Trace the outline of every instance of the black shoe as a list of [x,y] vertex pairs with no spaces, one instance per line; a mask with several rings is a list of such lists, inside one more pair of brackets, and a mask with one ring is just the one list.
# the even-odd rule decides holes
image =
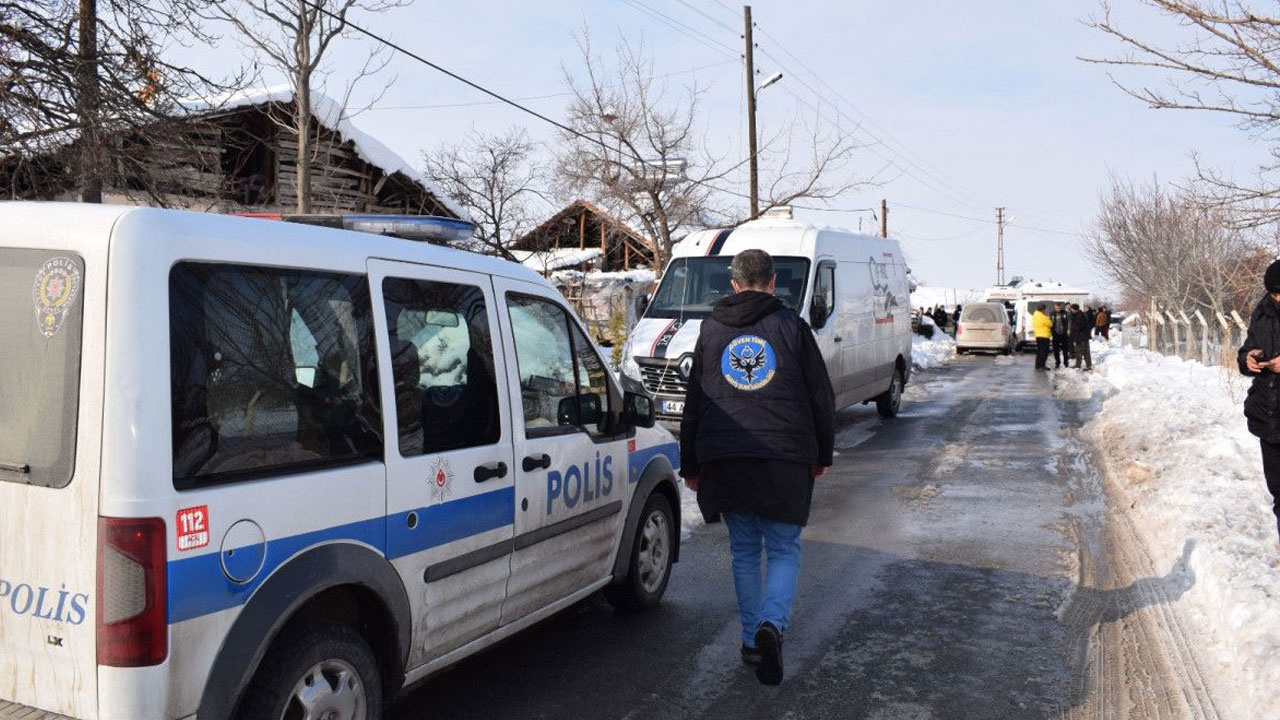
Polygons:
[[758,629],[755,636],[756,647],[761,655],[759,663],[756,667],[756,677],[762,684],[771,685],[779,685],[783,677],[782,645],[784,641],[779,630],[771,623],[766,620]]
[[743,663],[750,666],[754,666],[759,665],[762,656],[761,652],[758,648],[746,646],[744,643],[741,648],[741,655]]

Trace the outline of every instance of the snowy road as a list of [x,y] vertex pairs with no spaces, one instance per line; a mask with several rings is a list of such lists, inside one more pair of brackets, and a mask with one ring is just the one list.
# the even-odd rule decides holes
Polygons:
[[917,373],[900,418],[882,423],[869,407],[843,412],[836,466],[818,482],[793,623],[785,641],[786,679],[780,688],[763,688],[738,660],[738,633],[724,530],[719,524],[696,529],[686,542],[663,607],[646,615],[616,615],[594,598],[430,681],[400,702],[392,716],[403,718],[860,718],[918,720],[933,718],[1230,718],[1207,689],[1179,600],[1196,580],[1186,567],[1194,542],[1172,566],[1156,568],[1124,517],[1110,517],[1093,465],[1076,438],[1076,430],[1093,410],[1089,400],[1054,396],[1050,375],[1033,373],[1029,355],[1014,360],[968,357],[946,367]]

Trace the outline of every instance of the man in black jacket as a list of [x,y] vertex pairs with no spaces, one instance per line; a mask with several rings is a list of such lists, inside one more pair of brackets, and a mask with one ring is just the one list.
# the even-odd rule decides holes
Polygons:
[[1093,325],[1092,314],[1081,310],[1079,304],[1071,304],[1071,337],[1073,348],[1072,352],[1075,358],[1075,368],[1080,370],[1082,358],[1085,364],[1084,370],[1092,370],[1090,341]]
[[1055,303],[1054,311],[1050,314],[1052,333],[1052,347],[1055,364],[1055,370],[1065,364],[1069,366],[1071,357],[1070,342],[1070,334],[1071,314],[1061,301]]
[[[699,507],[708,523],[723,516],[729,532],[733,571],[742,629],[742,658],[755,666],[758,679],[764,684],[778,685],[783,677],[782,636],[789,622],[800,562],[800,532],[808,519],[814,482],[832,462],[834,438],[834,393],[822,356],[809,325],[773,295],[776,281],[771,258],[761,250],[746,250],[735,256],[730,267],[735,294],[721,299],[702,325],[694,353],[680,435],[682,476],[697,495]],[[767,574],[761,580],[761,547],[767,552]]]
[[1275,261],[1265,270],[1264,281],[1266,293],[1253,312],[1245,341],[1237,353],[1240,372],[1254,378],[1244,401],[1244,411],[1249,431],[1260,439],[1264,477],[1273,500],[1273,510],[1280,530],[1280,261]]

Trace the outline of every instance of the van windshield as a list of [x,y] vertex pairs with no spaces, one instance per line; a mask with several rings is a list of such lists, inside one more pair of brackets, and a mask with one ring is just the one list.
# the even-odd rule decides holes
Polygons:
[[[645,313],[645,317],[664,318],[690,317],[696,318],[709,316],[714,305],[721,298],[733,294],[730,278],[731,255],[710,257],[687,257],[674,259],[668,268],[654,297]],[[776,256],[773,260],[777,281],[776,294],[790,309],[800,312],[809,268],[808,258]]]
[[0,248],[0,365],[0,472],[0,481],[64,488],[71,481],[76,437],[81,347],[83,259],[70,252]]

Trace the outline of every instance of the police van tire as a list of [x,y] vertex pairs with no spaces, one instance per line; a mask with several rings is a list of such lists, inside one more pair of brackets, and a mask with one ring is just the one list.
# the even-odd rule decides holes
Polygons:
[[[265,655],[241,702],[239,717],[243,720],[281,720],[292,717],[324,717],[336,720],[376,720],[382,716],[382,684],[375,657],[365,640],[349,626],[335,623],[310,623],[288,628],[282,632]],[[311,703],[311,711],[297,714],[303,703]]]
[[605,597],[616,609],[635,611],[648,609],[656,606],[664,594],[670,578],[675,540],[672,509],[669,500],[659,492],[653,492],[646,501],[636,531],[626,578],[620,583],[608,586],[604,590]]
[[875,399],[877,410],[882,417],[891,418],[897,415],[900,407],[904,381],[901,367],[896,367],[894,371],[889,389],[879,395]]

